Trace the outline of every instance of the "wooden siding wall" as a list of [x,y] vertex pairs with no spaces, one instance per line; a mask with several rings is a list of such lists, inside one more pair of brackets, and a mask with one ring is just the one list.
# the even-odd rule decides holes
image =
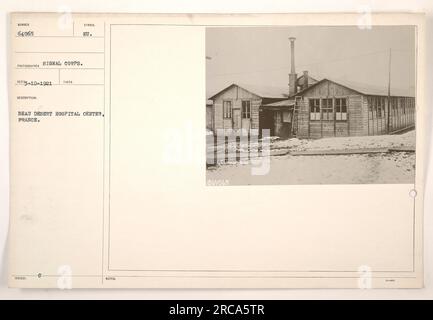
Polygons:
[[262,101],[261,99],[254,99],[253,101],[252,99],[251,110],[251,129],[259,129],[259,111]]
[[[262,102],[261,98],[239,87],[234,86],[215,97],[213,101],[214,115],[214,131],[218,129],[233,129],[233,123],[235,119],[232,119],[234,114],[232,110],[232,118],[228,118],[229,119],[223,117],[223,101],[232,101],[232,109],[240,109],[239,115],[242,116],[242,100],[251,100],[251,116],[250,125],[248,129],[259,129],[259,109]],[[242,123],[242,119],[240,119],[240,123]]]
[[[316,138],[340,136],[356,136],[367,135],[367,116],[362,107],[362,96],[358,95],[352,96],[338,96],[335,98],[346,98],[347,114],[347,120],[335,120],[335,100],[332,96],[304,98],[302,102],[298,122],[299,120],[298,129],[299,127],[298,137],[303,138]],[[333,120],[310,120],[309,99],[324,99],[326,98],[333,98],[333,109],[334,111]]]
[[[363,105],[368,115],[368,135],[379,135],[388,133],[388,97],[380,96],[363,96]],[[415,98],[411,97],[391,97],[389,122],[390,120],[389,132],[394,132],[415,126]],[[378,101],[382,101],[380,103],[383,107],[382,112],[378,112]]]
[[[317,86],[306,92],[301,101],[298,116],[298,138],[317,138],[337,136],[354,136],[377,135],[388,133],[388,107],[387,109],[388,98],[383,96],[367,96],[361,95],[355,91],[331,82],[325,82]],[[411,97],[391,97],[390,132],[393,132],[407,128],[413,127],[415,123],[415,98]],[[333,98],[334,120],[310,120],[310,114],[309,99],[325,99],[328,98]],[[347,121],[339,121],[335,120],[335,98],[347,98]],[[378,112],[377,101],[382,101],[378,104],[383,105],[382,112]]]
[[368,134],[367,127],[367,115],[363,107],[362,102],[362,98],[361,94],[356,96],[348,96],[348,112],[347,116],[348,120],[348,129],[347,136],[362,136]]
[[309,117],[310,119],[308,100],[305,98],[301,100],[299,100],[299,107],[297,125],[297,137],[302,138],[309,138]]
[[207,104],[206,107],[206,129],[212,130],[213,128],[213,105],[208,106]]
[[[350,89],[331,82],[325,82],[307,91],[300,103],[298,119],[298,138],[316,138],[340,136],[361,135],[367,135],[367,115],[362,106],[362,96]],[[333,102],[333,120],[310,120],[310,114],[309,99],[325,99],[330,97]],[[335,120],[335,98],[346,98],[347,114],[347,120]]]

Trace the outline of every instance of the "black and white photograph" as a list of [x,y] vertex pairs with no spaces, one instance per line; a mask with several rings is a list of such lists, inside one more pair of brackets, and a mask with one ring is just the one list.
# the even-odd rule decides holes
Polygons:
[[208,186],[235,185],[345,184],[395,184],[414,183],[415,176],[416,60],[416,31],[414,26],[346,26],[246,27],[207,27],[206,32],[206,181]]

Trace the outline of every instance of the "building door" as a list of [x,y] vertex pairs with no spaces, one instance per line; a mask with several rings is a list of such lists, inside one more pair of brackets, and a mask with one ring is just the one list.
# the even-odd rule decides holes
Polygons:
[[263,130],[266,129],[270,130],[270,134],[271,136],[275,135],[274,124],[274,120],[273,111],[263,110],[259,112],[259,123],[260,135],[261,135]]
[[251,122],[249,118],[242,118],[242,129],[250,130],[251,123],[249,122]]
[[241,127],[241,114],[240,109],[233,109],[233,129],[240,129]]
[[241,113],[242,121],[242,129],[250,130],[251,122],[251,100],[243,100],[242,103],[242,115]]

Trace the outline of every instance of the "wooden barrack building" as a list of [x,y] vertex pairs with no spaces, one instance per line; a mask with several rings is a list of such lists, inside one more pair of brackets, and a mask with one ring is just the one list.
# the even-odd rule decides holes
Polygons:
[[215,132],[219,129],[269,129],[272,136],[278,136],[282,138],[296,137],[301,138],[313,138],[347,136],[362,136],[388,134],[410,129],[415,126],[415,111],[416,107],[413,87],[400,92],[392,88],[390,95],[385,84],[382,88],[373,87],[368,84],[349,83],[345,81],[335,81],[325,78],[319,81],[313,78],[305,70],[299,78],[294,69],[294,44],[295,38],[290,38],[292,61],[288,92],[286,93],[287,88],[263,88],[255,86],[232,84],[210,97],[211,104],[207,109],[207,123],[213,125],[210,129]]

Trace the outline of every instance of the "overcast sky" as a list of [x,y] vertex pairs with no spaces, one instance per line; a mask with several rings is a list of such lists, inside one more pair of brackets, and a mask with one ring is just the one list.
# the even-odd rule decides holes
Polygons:
[[291,36],[296,37],[295,46],[295,68],[299,76],[303,70],[308,70],[310,75],[317,79],[328,78],[335,81],[342,80],[359,83],[369,83],[370,85],[387,87],[388,79],[388,60],[390,47],[392,52],[391,79],[391,88],[407,89],[411,88],[414,93],[415,83],[415,27],[403,26],[381,26],[366,30],[362,30],[356,27],[252,27],[206,28],[206,56],[211,58],[206,60],[207,95],[217,92],[232,83],[244,83],[256,85],[287,87],[288,92],[288,75],[290,71],[290,46],[288,38]]

